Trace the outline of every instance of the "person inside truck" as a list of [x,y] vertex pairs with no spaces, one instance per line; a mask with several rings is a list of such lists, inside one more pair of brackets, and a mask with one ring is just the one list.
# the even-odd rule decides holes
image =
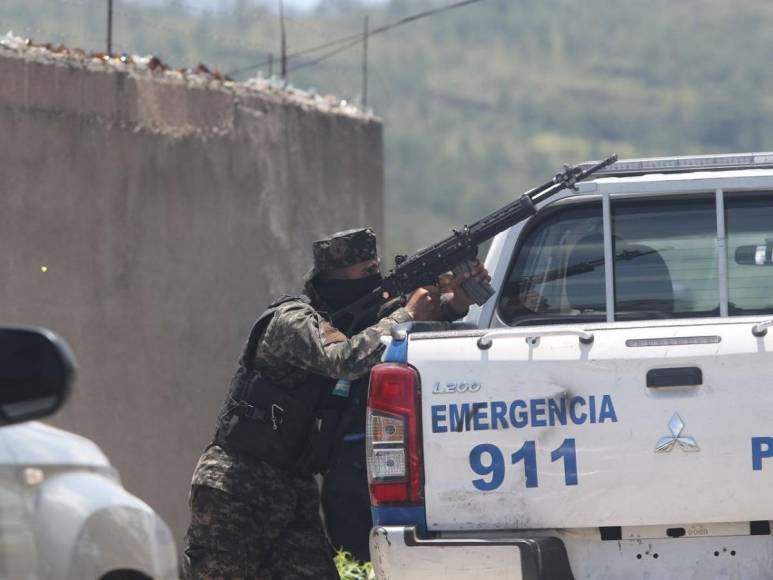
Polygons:
[[[550,319],[558,322],[577,316],[602,316],[605,312],[606,291],[604,245],[604,236],[600,232],[581,235],[569,248],[568,254],[543,257],[543,264],[561,264],[556,267],[533,267],[526,276],[519,268],[514,268],[500,300],[500,316],[509,324],[549,323]],[[613,236],[615,299],[617,315],[622,319],[660,318],[673,315],[677,291],[682,300],[687,294],[682,285],[675,285],[662,254],[671,248],[665,247],[659,251],[647,244],[629,242],[619,236]]]
[[547,309],[548,305],[547,300],[541,296],[541,295],[533,285],[527,281],[522,284],[514,284],[509,292],[504,293],[500,305],[500,312],[505,320],[511,321],[517,318],[524,317],[537,314]]

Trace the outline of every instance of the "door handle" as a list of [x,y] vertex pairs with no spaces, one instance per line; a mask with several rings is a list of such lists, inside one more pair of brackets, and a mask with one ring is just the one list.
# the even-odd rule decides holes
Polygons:
[[700,386],[703,382],[702,372],[700,368],[696,367],[681,367],[679,368],[667,368],[653,369],[647,372],[646,380],[648,388],[679,387],[684,386]]

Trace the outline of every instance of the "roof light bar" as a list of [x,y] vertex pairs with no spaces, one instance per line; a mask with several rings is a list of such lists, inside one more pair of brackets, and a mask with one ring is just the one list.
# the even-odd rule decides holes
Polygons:
[[[628,176],[658,173],[675,173],[695,171],[718,171],[723,170],[756,168],[754,169],[773,168],[773,152],[714,155],[688,156],[632,159],[620,160],[597,172],[593,177],[616,176]],[[591,167],[595,162],[586,162],[579,165],[583,167]]]

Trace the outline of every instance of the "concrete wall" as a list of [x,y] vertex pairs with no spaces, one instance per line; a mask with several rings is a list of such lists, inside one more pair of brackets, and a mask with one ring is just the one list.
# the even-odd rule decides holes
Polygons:
[[172,527],[179,543],[187,523],[187,487],[198,455],[211,436],[215,417],[250,325],[271,296],[294,289],[310,263],[310,242],[325,233],[366,224],[383,229],[383,185],[381,124],[291,103],[279,94],[263,94],[240,87],[200,86],[163,75],[68,62],[42,62],[0,49],[0,322],[45,325],[67,338],[77,356],[80,370],[74,395],[52,423],[95,440],[120,471],[125,486],[153,506]]

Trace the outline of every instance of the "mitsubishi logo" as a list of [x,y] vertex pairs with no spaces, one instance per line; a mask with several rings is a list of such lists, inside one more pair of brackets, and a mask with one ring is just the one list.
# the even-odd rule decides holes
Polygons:
[[692,437],[680,436],[684,428],[684,423],[678,413],[674,413],[668,425],[672,435],[660,438],[655,447],[655,452],[670,452],[677,443],[682,451],[695,452],[700,451],[698,444]]

